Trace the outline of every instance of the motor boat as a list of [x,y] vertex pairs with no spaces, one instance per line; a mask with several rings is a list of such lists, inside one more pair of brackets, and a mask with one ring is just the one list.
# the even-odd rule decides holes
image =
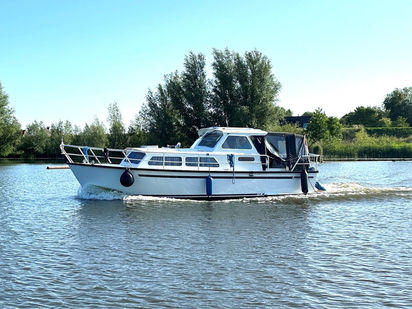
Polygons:
[[86,146],[66,145],[62,141],[60,149],[74,175],[83,187],[90,185],[123,192],[130,195],[136,195],[193,199],[219,199],[253,197],[293,194],[306,194],[316,191],[319,156],[309,153],[305,136],[296,134],[276,132],[267,132],[259,129],[226,127],[209,127],[198,130],[199,137],[190,148],[181,148],[179,144],[167,147],[151,146],[131,147],[124,149],[111,149]]

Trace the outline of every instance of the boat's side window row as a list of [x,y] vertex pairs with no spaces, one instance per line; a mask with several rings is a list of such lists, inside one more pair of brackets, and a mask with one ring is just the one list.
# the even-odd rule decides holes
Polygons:
[[182,164],[182,159],[181,157],[169,156],[154,156],[149,160],[148,165],[163,166],[163,165],[168,166],[181,166]]
[[[147,165],[158,166],[182,166],[182,158],[173,156],[152,156]],[[211,157],[185,157],[185,165],[193,167],[219,167],[219,165],[215,158]]]
[[187,157],[185,158],[186,164],[186,166],[190,166],[199,167],[197,166],[204,167],[219,167],[219,165],[215,158],[211,157]]

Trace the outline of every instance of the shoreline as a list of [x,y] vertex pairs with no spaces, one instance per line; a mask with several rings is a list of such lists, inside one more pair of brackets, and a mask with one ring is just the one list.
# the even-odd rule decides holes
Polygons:
[[[412,158],[344,158],[322,157],[321,162],[365,162],[388,161],[398,162],[404,161],[412,161]],[[0,164],[11,163],[47,163],[64,164],[67,162],[63,159],[43,158],[32,158],[30,159],[26,158],[0,158]]]
[[412,158],[335,158],[332,157],[328,158],[322,158],[322,162],[357,162],[383,161],[412,161]]

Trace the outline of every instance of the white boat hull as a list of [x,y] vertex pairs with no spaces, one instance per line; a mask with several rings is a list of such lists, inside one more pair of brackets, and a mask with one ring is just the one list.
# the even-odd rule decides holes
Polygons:
[[[213,199],[241,197],[266,196],[292,194],[302,194],[301,181],[301,172],[278,171],[244,172],[237,172],[233,173],[228,171],[211,172],[212,182],[211,194],[207,195],[206,186],[206,179],[210,173],[203,171],[194,171],[134,168],[129,170],[132,174],[134,178],[133,184],[129,187],[123,186],[120,182],[120,177],[126,168],[119,166],[95,165],[76,163],[69,163],[71,169],[77,179],[82,186],[92,185],[120,191],[132,195],[140,195],[182,198]],[[316,172],[309,172],[308,181],[308,185],[309,193],[314,191],[314,186],[316,182]]]

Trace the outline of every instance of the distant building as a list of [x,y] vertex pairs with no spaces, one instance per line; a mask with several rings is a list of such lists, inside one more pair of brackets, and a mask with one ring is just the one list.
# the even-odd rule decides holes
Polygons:
[[284,123],[287,124],[292,124],[296,125],[297,123],[298,127],[300,127],[306,129],[310,121],[311,117],[312,116],[288,116],[284,118]]

